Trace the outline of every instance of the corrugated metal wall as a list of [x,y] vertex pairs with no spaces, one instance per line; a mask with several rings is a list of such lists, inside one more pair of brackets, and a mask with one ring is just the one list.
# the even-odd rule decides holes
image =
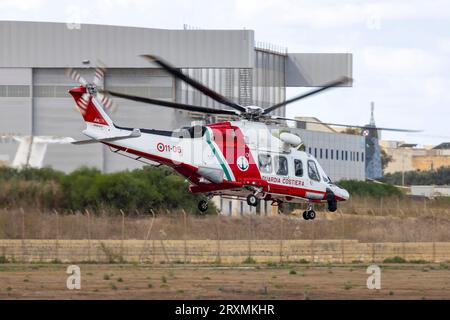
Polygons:
[[71,29],[64,23],[30,22],[0,21],[0,67],[83,67],[82,61],[88,59],[93,66],[99,59],[110,66],[119,67],[156,67],[151,65],[138,55],[143,54],[155,54],[163,57],[176,66],[198,68],[214,66],[225,68],[251,68],[253,64],[254,31],[250,30],[171,30],[99,25],[82,24],[79,29]]
[[[352,54],[348,53],[289,53],[286,62],[286,87],[309,87],[320,86],[343,76],[352,77]],[[353,84],[349,83],[344,86],[350,86]]]
[[[31,94],[32,70],[28,68],[0,68],[0,157],[0,161],[8,163],[13,161],[18,145],[18,143],[10,135],[27,135],[31,134],[32,128],[32,99]],[[17,90],[14,88],[21,88],[23,89]]]
[[[285,71],[285,64],[286,56],[261,50],[255,50],[255,67],[253,70],[253,104],[262,107],[268,107],[274,104],[284,101],[286,98]],[[273,112],[274,114],[284,116],[285,114],[285,106]]]

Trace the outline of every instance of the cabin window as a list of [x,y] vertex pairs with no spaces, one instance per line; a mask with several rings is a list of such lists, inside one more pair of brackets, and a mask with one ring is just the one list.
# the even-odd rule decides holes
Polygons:
[[271,173],[272,171],[272,159],[270,155],[266,154],[259,154],[258,159],[260,171],[263,173]]
[[364,152],[362,152],[361,155],[361,161],[364,162]]
[[308,174],[310,178],[311,179],[316,181],[320,181],[320,175],[319,175],[317,167],[314,161],[310,160],[308,162]]
[[282,156],[275,156],[275,171],[277,175],[287,175],[288,173],[288,162],[286,158]]
[[328,149],[325,149],[325,159],[328,159]]
[[323,156],[322,149],[323,148],[320,148],[320,158],[321,160]]
[[330,153],[331,159],[332,161],[334,157],[334,149],[331,149],[330,151],[331,155]]
[[356,152],[356,161],[359,162],[359,152]]
[[339,160],[339,150],[336,150],[336,160]]
[[300,177],[304,176],[303,175],[303,164],[301,160],[296,159],[294,160],[295,176]]

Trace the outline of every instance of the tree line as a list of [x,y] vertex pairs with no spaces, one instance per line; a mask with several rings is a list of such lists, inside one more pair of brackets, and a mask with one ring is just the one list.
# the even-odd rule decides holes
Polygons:
[[[157,168],[148,166],[141,169],[111,173],[102,173],[96,169],[83,167],[68,174],[49,168],[36,169],[32,168],[17,169],[4,167],[0,169],[0,207],[19,206],[27,207],[32,206],[43,209],[84,210],[88,208],[94,211],[102,209],[111,209],[147,212],[151,209],[157,210],[164,209],[170,210],[175,209],[183,209],[189,212],[198,213],[197,205],[202,196],[193,194],[188,191],[188,182],[182,177],[174,173],[167,168]],[[216,212],[214,205],[210,204],[208,213]]]
[[[450,167],[442,167],[435,170],[425,171],[408,171],[404,172],[404,185],[450,185]],[[384,182],[396,185],[402,185],[402,172],[397,172],[384,175],[380,180]]]

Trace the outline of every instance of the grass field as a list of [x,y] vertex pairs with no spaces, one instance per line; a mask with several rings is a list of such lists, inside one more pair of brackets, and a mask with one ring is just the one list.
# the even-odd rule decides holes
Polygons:
[[258,265],[222,266],[200,265],[164,266],[117,264],[91,264],[79,265],[81,269],[81,290],[67,290],[66,285],[67,276],[66,272],[67,264],[1,264],[0,269],[0,299],[270,299],[450,299],[450,272],[447,265],[417,264],[389,264],[381,265],[381,290],[369,290],[366,286],[367,276],[366,271],[367,265],[304,265],[300,264],[278,265]]

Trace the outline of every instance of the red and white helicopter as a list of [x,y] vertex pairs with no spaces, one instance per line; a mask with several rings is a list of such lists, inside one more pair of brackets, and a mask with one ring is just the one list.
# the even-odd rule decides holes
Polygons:
[[[91,139],[73,142],[75,144],[102,143],[110,147],[113,152],[131,155],[136,160],[146,159],[168,166],[189,180],[191,184],[189,188],[192,193],[205,193],[208,199],[216,195],[221,195],[246,199],[249,206],[257,206],[260,200],[270,200],[274,203],[280,204],[284,202],[308,202],[308,208],[303,214],[304,220],[314,219],[316,215],[312,204],[316,202],[327,202],[329,211],[337,211],[337,202],[349,199],[349,192],[333,183],[317,161],[311,154],[299,150],[302,141],[298,136],[288,132],[271,132],[267,123],[293,119],[268,115],[273,111],[281,107],[330,88],[348,82],[350,78],[343,78],[329,83],[319,88],[264,109],[256,106],[242,106],[230,100],[184,74],[160,58],[146,54],[144,58],[166,70],[170,74],[192,86],[214,100],[232,109],[217,109],[134,96],[106,90],[98,90],[97,86],[104,75],[104,70],[98,68],[93,83],[88,83],[74,70],[68,69],[66,73],[75,80],[79,81],[81,85],[69,91],[76,103],[86,123],[86,129],[82,132]],[[227,115],[238,120],[182,128],[174,131],[168,131],[120,127],[114,123],[106,111],[112,102],[106,94],[140,102],[183,110],[198,112],[208,115]],[[208,207],[208,201],[200,200],[198,207],[203,213]]]

